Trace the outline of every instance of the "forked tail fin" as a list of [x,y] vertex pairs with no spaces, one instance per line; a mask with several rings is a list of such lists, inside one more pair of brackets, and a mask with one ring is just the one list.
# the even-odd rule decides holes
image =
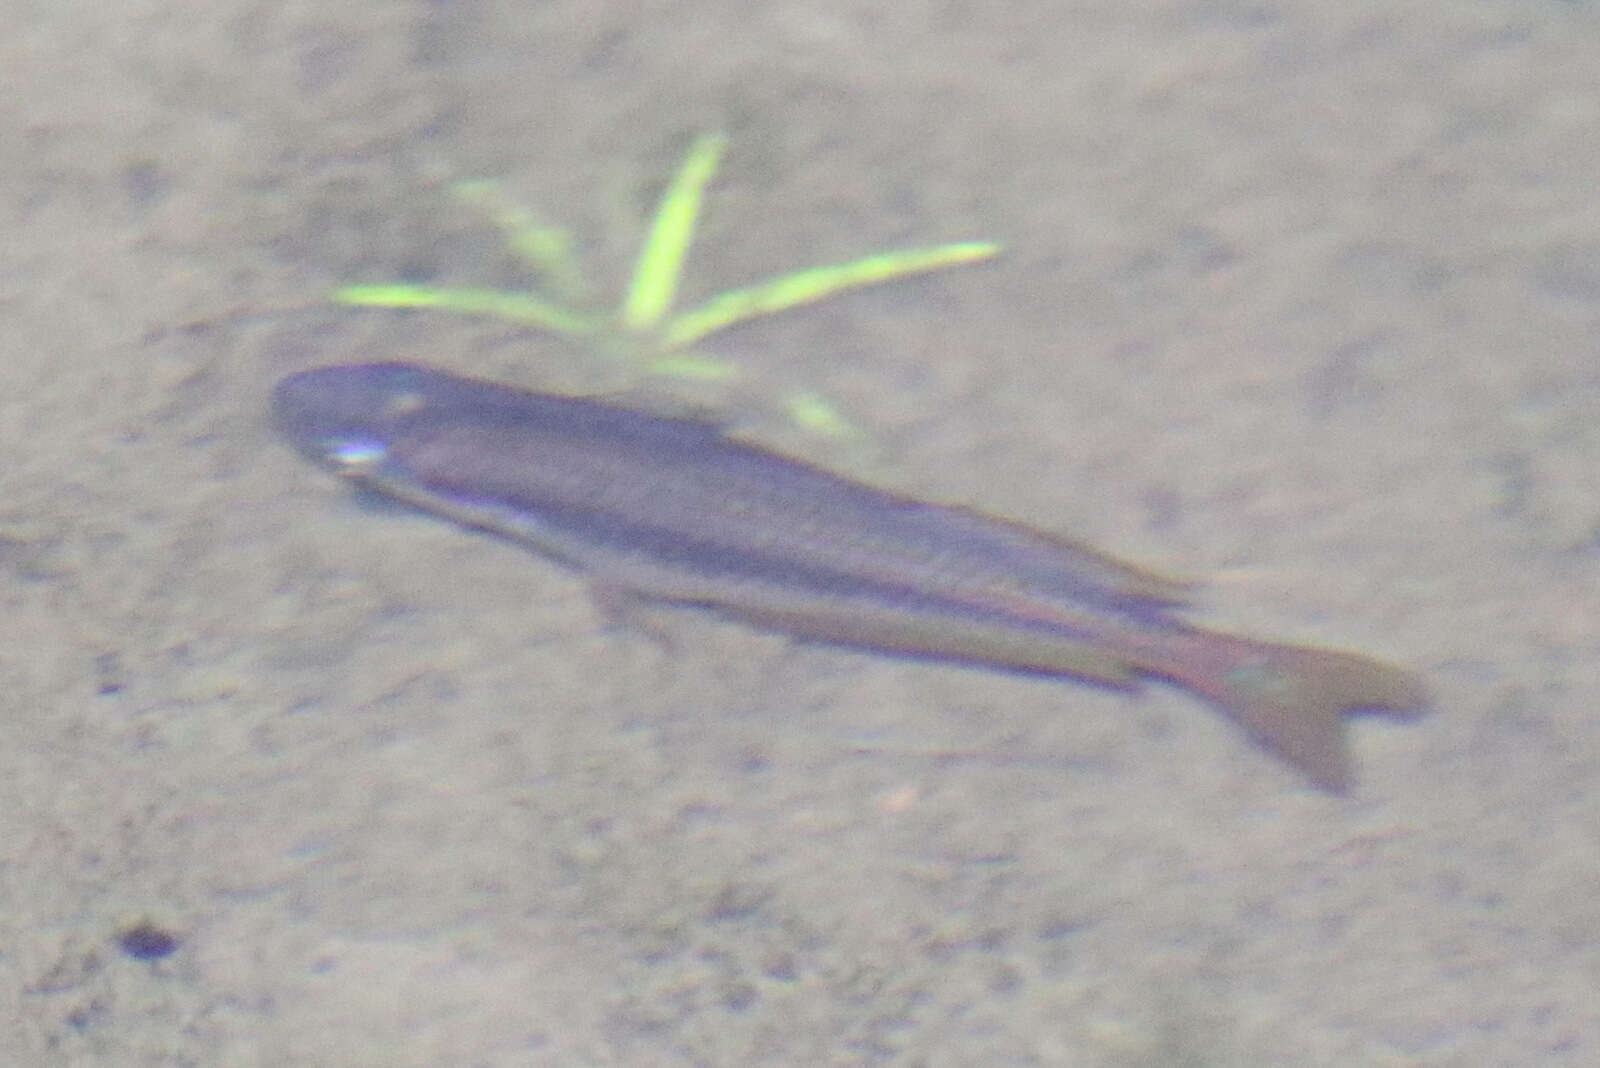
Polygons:
[[1348,712],[1377,711],[1408,720],[1425,712],[1430,699],[1420,679],[1411,671],[1358,654],[1336,650],[1270,643],[1196,629],[1186,631],[1174,642],[1176,655],[1153,671],[1217,703],[1261,744],[1301,770],[1315,785],[1332,792],[1346,792],[1353,783],[1353,770],[1344,721]]

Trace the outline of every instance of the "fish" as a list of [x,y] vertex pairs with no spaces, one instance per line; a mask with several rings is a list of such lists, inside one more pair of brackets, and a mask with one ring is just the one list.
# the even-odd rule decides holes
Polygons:
[[1192,585],[1006,518],[877,488],[732,437],[710,422],[653,414],[594,399],[528,391],[409,363],[326,366],[291,374],[274,388],[271,417],[288,442],[311,461],[369,491],[533,548],[586,574],[610,604],[666,603],[700,608],[803,640],[1070,679],[1131,691],[1147,678],[1172,683],[1212,703],[1259,745],[1326,792],[1347,793],[1355,782],[1346,715],[1370,711],[1409,721],[1428,710],[1429,696],[1417,673],[1351,651],[1267,641],[1195,626],[1177,614],[1191,603]]

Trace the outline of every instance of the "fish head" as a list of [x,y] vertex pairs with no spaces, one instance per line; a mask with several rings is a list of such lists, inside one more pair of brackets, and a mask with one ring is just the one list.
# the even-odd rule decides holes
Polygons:
[[391,444],[402,439],[410,426],[426,413],[436,413],[440,406],[439,383],[445,376],[425,368],[400,362],[322,367],[290,375],[278,384],[272,398],[272,415],[277,428],[298,451],[318,465],[350,478],[363,479],[391,460]]

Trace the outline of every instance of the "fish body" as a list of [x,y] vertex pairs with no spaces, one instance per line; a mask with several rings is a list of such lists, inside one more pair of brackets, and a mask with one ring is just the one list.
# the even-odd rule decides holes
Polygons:
[[588,399],[527,392],[406,363],[326,367],[288,376],[274,392],[274,417],[286,437],[306,456],[356,483],[458,522],[519,540],[586,572],[607,590],[630,597],[701,606],[766,628],[839,644],[1078,678],[1127,689],[1146,676],[1165,679],[1208,698],[1322,789],[1344,791],[1353,778],[1344,721],[1346,712],[1371,709],[1408,717],[1424,710],[1427,698],[1419,679],[1406,670],[1354,653],[1260,641],[1194,627],[1173,614],[1187,601],[1188,587],[1080,544],[996,517],[874,488],[727,436],[708,423],[657,416]]

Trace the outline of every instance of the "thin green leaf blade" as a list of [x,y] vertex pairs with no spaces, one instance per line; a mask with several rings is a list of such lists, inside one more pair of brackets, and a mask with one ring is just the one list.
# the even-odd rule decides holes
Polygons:
[[661,198],[651,231],[640,254],[622,311],[622,324],[628,330],[638,332],[652,329],[660,323],[671,306],[697,220],[705,188],[714,175],[727,142],[725,134],[713,133],[700,136],[691,147],[680,170]]
[[455,199],[488,217],[503,234],[508,248],[539,275],[548,288],[561,296],[567,303],[579,303],[587,298],[587,288],[577,261],[571,236],[563,229],[543,223],[535,213],[505,196],[498,184],[489,179],[459,181],[452,185],[451,192]]
[[926,248],[885,252],[842,264],[804,270],[724,293],[672,319],[662,333],[662,342],[667,348],[691,344],[711,334],[750,319],[773,314],[818,301],[845,290],[860,288],[948,267],[985,260],[1001,252],[1001,246],[992,242],[960,242]]
[[346,285],[333,293],[334,302],[354,306],[443,310],[466,315],[480,315],[538,327],[575,337],[593,334],[599,327],[592,318],[530,295],[483,289],[438,287],[403,284]]
[[858,439],[862,437],[861,431],[842,412],[837,406],[820,394],[812,392],[798,392],[789,395],[785,400],[784,408],[789,417],[796,425],[809,432],[832,439]]
[[645,361],[644,368],[647,373],[657,376],[692,382],[718,383],[731,381],[737,377],[739,372],[736,366],[726,361],[691,353],[656,355]]

